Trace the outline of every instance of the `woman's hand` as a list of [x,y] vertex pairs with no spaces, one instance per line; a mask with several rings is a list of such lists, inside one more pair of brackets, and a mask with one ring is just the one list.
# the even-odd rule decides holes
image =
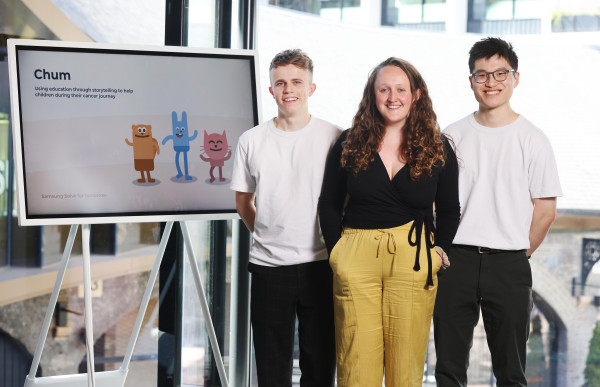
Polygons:
[[441,268],[444,269],[448,268],[450,266],[450,262],[448,257],[444,250],[440,247],[435,245],[435,249],[438,255],[438,257],[440,261]]

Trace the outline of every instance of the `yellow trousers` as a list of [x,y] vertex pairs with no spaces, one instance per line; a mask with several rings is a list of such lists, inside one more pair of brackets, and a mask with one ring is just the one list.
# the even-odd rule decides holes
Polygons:
[[387,229],[367,230],[346,228],[331,254],[330,262],[334,275],[334,310],[336,345],[337,379],[338,387],[381,387],[385,371],[385,387],[422,386],[422,380],[430,327],[437,289],[437,272],[441,265],[435,251],[431,250],[434,286],[427,287],[427,248],[423,234],[419,259],[421,270],[414,271],[416,248],[409,245],[408,238],[411,222],[402,226]]

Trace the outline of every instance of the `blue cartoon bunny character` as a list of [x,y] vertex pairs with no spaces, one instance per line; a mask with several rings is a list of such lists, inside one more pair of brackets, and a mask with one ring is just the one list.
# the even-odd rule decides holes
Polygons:
[[180,153],[183,153],[184,161],[185,180],[192,180],[193,178],[188,173],[188,167],[187,154],[190,149],[190,142],[194,140],[197,136],[198,132],[195,130],[192,136],[189,136],[189,132],[186,111],[182,112],[182,118],[179,122],[177,118],[177,114],[174,110],[172,113],[172,134],[165,137],[162,142],[162,145],[165,145],[167,141],[172,140],[173,142],[173,148],[176,153],[175,158],[176,167],[178,173],[176,177],[178,179],[182,177],[183,175],[180,165]]

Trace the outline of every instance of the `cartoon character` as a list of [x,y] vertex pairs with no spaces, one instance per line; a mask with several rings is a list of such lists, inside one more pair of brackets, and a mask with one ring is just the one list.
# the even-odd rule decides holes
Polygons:
[[[210,183],[214,182],[216,179],[213,174],[215,167],[219,167],[219,181],[223,182],[227,179],[223,178],[222,169],[224,162],[230,158],[232,154],[230,147],[227,142],[226,132],[224,130],[222,134],[214,133],[209,134],[204,130],[204,144],[201,148],[202,154],[201,152],[200,157],[203,161],[210,162]],[[204,158],[203,153],[209,156]]]
[[152,137],[152,129],[151,125],[132,125],[132,143],[127,137],[125,140],[127,144],[133,147],[134,163],[135,170],[140,172],[141,178],[137,180],[140,183],[145,183],[146,181],[144,174],[146,171],[148,183],[154,183],[155,179],[151,178],[150,171],[154,171],[154,159],[156,154],[160,154],[160,148],[157,140]]
[[182,112],[182,121],[177,121],[177,114],[174,110],[172,113],[172,134],[164,138],[161,145],[165,145],[168,140],[173,140],[173,148],[176,152],[175,159],[177,171],[178,173],[176,177],[178,179],[184,176],[180,167],[179,158],[180,154],[183,153],[184,161],[185,180],[193,180],[192,176],[188,176],[188,170],[187,153],[190,148],[190,142],[194,140],[197,136],[197,131],[195,130],[193,135],[190,138],[189,134],[186,111]]

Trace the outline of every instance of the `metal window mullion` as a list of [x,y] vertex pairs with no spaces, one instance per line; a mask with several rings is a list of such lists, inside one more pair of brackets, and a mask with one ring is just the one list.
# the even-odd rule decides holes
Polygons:
[[[6,173],[8,174],[7,195],[6,239],[6,265],[10,266],[12,262],[12,240],[13,210],[14,200],[13,202],[14,193],[13,188],[15,187],[14,180],[13,141],[12,130],[8,130],[8,167]],[[12,119],[9,112],[9,121],[12,126]]]

